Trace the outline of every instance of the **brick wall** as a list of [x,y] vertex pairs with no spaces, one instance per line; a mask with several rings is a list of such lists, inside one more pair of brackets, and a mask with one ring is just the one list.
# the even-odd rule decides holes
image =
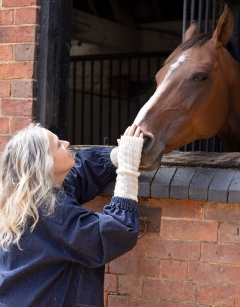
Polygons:
[[17,130],[27,125],[32,119],[32,115],[33,105],[36,100],[35,87],[36,89],[36,69],[37,64],[36,60],[37,54],[38,38],[40,15],[40,9],[39,4],[40,0],[0,0],[0,152],[12,134]]
[[[140,198],[139,203],[145,206],[162,208],[161,228],[160,233],[147,233],[143,238],[139,240],[135,248],[130,252],[110,263],[106,266],[105,285],[105,305],[109,307],[211,307],[240,307],[240,206],[236,204],[225,204],[187,200],[144,198]],[[111,201],[109,196],[99,196],[86,206],[92,210],[101,212],[103,206]]]

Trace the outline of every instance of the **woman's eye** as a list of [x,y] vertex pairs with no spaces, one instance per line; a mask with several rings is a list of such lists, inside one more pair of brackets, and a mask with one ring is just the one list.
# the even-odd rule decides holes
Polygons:
[[208,74],[203,72],[198,72],[200,73],[197,73],[192,76],[192,80],[196,82],[201,82],[205,81],[208,77]]

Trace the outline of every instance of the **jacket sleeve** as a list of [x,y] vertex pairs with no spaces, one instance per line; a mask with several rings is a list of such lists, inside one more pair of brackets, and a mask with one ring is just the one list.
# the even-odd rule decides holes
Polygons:
[[137,204],[134,200],[113,196],[110,204],[104,207],[104,211],[101,213],[95,213],[85,209],[80,206],[73,206],[66,219],[59,236],[67,261],[76,262],[80,263],[86,266],[94,268],[102,266],[108,262],[120,256],[133,248],[137,242],[139,226],[139,218],[137,208]]
[[116,178],[116,168],[112,163],[110,157],[111,148],[98,148],[94,148],[78,151],[75,156],[76,162],[74,166],[68,174],[64,181],[63,185],[66,191],[69,191],[77,200],[81,204],[89,201],[92,199],[94,199],[104,186],[112,179]]

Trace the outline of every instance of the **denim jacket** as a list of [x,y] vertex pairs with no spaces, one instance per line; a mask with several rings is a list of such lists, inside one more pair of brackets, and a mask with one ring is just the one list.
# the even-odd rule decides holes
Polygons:
[[104,264],[118,257],[133,248],[137,240],[139,222],[136,202],[132,200],[113,196],[110,204],[105,206],[102,213],[97,213],[84,209],[81,204],[93,199],[108,182],[115,177],[115,168],[110,161],[110,149],[93,148],[80,151],[76,154],[76,163],[65,179],[64,184],[65,192],[58,195],[58,200],[53,214],[47,217],[42,210],[39,210],[39,220],[34,230],[30,231],[31,222],[20,239],[21,251],[16,245],[12,245],[9,251],[3,251],[0,247],[0,307],[72,307],[76,306],[87,307],[103,307]]

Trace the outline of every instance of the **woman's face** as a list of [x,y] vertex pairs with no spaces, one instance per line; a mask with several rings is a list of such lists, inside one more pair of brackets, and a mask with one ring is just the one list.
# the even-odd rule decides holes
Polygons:
[[74,166],[75,162],[74,158],[73,157],[68,148],[69,148],[70,143],[66,141],[59,140],[57,136],[48,130],[48,134],[50,142],[50,150],[53,158],[54,164],[53,163],[54,182],[55,184],[59,184],[61,185],[69,171]]

